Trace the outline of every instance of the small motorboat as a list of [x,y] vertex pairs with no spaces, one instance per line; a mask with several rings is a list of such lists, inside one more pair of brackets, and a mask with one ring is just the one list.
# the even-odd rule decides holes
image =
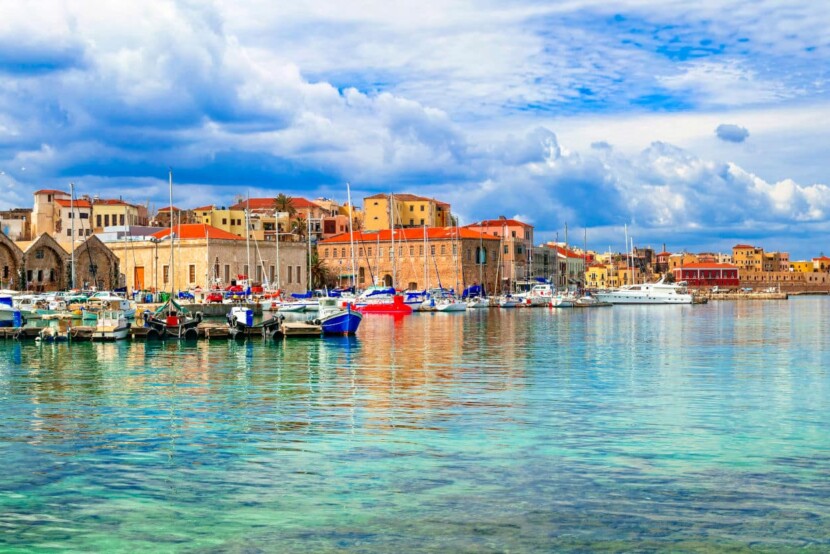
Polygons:
[[362,314],[356,310],[351,302],[346,302],[345,307],[341,307],[339,298],[321,298],[319,301],[319,309],[318,316],[309,322],[321,326],[323,334],[336,335],[354,335],[356,332],[362,320]]
[[242,306],[234,306],[226,316],[231,336],[235,338],[240,338],[252,336],[260,336],[264,338],[270,338],[282,334],[282,324],[286,317],[276,315],[258,324],[254,324],[254,315],[252,309]]

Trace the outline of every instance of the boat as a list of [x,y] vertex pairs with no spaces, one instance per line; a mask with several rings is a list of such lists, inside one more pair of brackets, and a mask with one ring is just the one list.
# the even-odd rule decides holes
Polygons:
[[680,284],[666,283],[665,276],[655,283],[634,284],[624,286],[614,290],[604,291],[599,291],[594,294],[599,301],[615,304],[693,304],[693,295],[687,291],[686,287]]
[[146,327],[150,328],[152,332],[148,333],[148,338],[164,338],[168,336],[179,339],[194,340],[198,338],[198,332],[197,328],[203,319],[200,311],[193,315],[173,300],[169,299],[166,303],[162,305],[154,312],[144,311],[143,318]]
[[578,297],[573,292],[569,291],[563,291],[565,292],[560,292],[553,296],[550,301],[550,306],[556,308],[570,308],[574,307],[578,299]]
[[56,321],[54,323],[40,329],[39,333],[35,340],[43,342],[67,342],[70,338],[70,330],[69,321],[65,319],[54,320]]
[[410,306],[406,305],[402,296],[395,295],[390,299],[379,297],[376,299],[368,299],[365,304],[356,306],[354,309],[362,314],[378,314],[401,315],[411,314],[413,310]]
[[11,327],[15,328],[24,327],[26,320],[21,310],[13,305],[13,296],[6,294],[2,294],[0,297],[0,327]]
[[524,297],[524,304],[528,306],[538,307],[541,306],[549,306],[554,295],[553,292],[553,287],[549,284],[545,283],[534,285]]
[[336,298],[321,298],[319,301],[319,309],[318,316],[309,322],[313,324],[321,326],[323,334],[336,335],[351,335],[355,334],[362,320],[362,314],[353,308],[352,303],[347,302],[343,308],[339,305],[341,301]]
[[254,315],[252,309],[242,306],[234,306],[226,316],[231,336],[235,338],[251,336],[260,336],[264,338],[270,338],[282,334],[281,326],[286,317],[276,315],[257,324],[253,323]]
[[490,300],[485,297],[480,297],[476,296],[468,299],[466,303],[467,308],[471,309],[488,308],[490,307]]
[[500,308],[514,308],[520,305],[520,300],[513,295],[508,294],[501,296],[498,300],[498,304]]
[[[98,292],[90,296],[87,302],[87,312],[95,312],[100,311],[105,304],[112,307],[109,309],[117,309],[124,312],[125,317],[131,319],[135,317],[136,311],[136,303],[123,297],[107,292]],[[117,308],[111,306],[117,303]]]
[[585,294],[576,299],[572,307],[579,308],[586,308],[603,307],[612,306],[612,304],[608,302],[600,301],[597,297],[586,291]]
[[100,312],[91,339],[93,341],[107,341],[122,340],[128,337],[131,325],[122,311],[118,310],[105,310]]

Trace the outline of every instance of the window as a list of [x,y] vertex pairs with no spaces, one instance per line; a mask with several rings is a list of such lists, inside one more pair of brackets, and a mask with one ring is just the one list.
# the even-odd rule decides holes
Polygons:
[[163,265],[163,282],[168,284],[169,280],[169,265]]
[[456,256],[457,254],[457,244],[452,244],[452,252],[453,256]]
[[88,236],[90,236],[91,232],[91,229],[86,229],[85,231],[85,235]]
[[223,282],[225,283],[229,283],[230,281],[230,265],[225,263],[224,268],[224,277]]
[[92,275],[96,275],[98,271],[98,266],[95,264],[89,264],[88,269],[89,273]]
[[250,279],[249,270],[249,266],[246,264],[243,266],[244,270],[243,272],[246,279]]
[[257,265],[257,269],[256,273],[257,277],[257,282],[262,283],[263,279],[263,275],[262,271],[263,267],[261,265]]
[[341,250],[341,257],[344,258],[346,257],[346,250],[347,249],[343,248]]
[[425,211],[425,206],[423,205],[420,206],[420,211],[423,212]]
[[511,236],[514,238],[516,238],[517,234],[516,235],[516,231],[511,231]]
[[423,245],[420,245],[419,248],[419,255],[423,256],[424,254],[424,249]]
[[120,225],[123,226],[125,225],[125,218],[124,214],[122,214],[119,216],[120,220]]
[[326,247],[323,251],[323,256],[324,258],[328,258],[329,256],[329,249],[327,248]]
[[508,245],[504,245],[504,254],[508,254],[509,253],[509,249]]
[[441,247],[441,255],[445,255],[446,253],[446,245],[442,244]]
[[411,205],[409,206],[410,210],[408,211],[413,212],[414,210],[414,205]]
[[410,226],[414,225],[414,219],[410,219],[409,222]]
[[293,283],[293,268],[292,266],[288,266],[288,273],[287,275],[289,284]]
[[359,247],[359,257],[363,257],[364,255],[364,251],[363,247]]
[[420,225],[424,225],[425,220],[422,217],[420,220]]
[[301,266],[296,266],[296,271],[297,281],[298,283],[302,283],[301,270]]
[[270,266],[270,271],[269,282],[274,283],[276,282],[275,275],[275,266],[273,265]]
[[227,218],[223,218],[222,220],[222,224],[225,225],[227,225]]
[[412,256],[414,255],[414,246],[410,246],[409,249],[409,255]]
[[102,217],[99,213],[96,217],[96,226],[98,227],[102,227]]
[[189,283],[195,283],[196,277],[196,267],[194,264],[190,264],[189,267]]
[[392,247],[391,247],[388,249],[389,253],[389,258],[390,260],[393,259],[394,255],[394,251]]
[[41,249],[37,249],[35,253],[35,258],[38,259],[44,259],[45,255],[44,251],[41,247]]
[[10,274],[9,266],[5,265],[3,269],[3,278],[4,280],[9,278],[9,272]]
[[67,229],[67,236],[71,236],[72,235],[71,231],[71,227],[70,229]]
[[430,254],[434,256],[436,252],[436,248],[435,245],[430,245]]
[[336,259],[338,257],[337,253],[338,254],[337,248],[334,248],[333,251],[333,255],[332,257]]
[[373,248],[369,247],[367,249],[367,254],[368,256],[372,256],[372,249]]
[[109,214],[105,214],[104,217],[104,225],[105,227],[110,226],[110,218]]

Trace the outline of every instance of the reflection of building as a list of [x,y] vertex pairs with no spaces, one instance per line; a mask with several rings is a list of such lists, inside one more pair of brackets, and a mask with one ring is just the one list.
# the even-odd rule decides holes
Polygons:
[[140,240],[120,241],[107,244],[121,261],[121,269],[125,276],[128,288],[134,290],[169,290],[174,277],[177,291],[197,287],[207,289],[214,285],[225,287],[249,275],[255,283],[279,283],[280,287],[288,292],[300,292],[306,290],[307,270],[307,251],[302,243],[281,243],[279,247],[280,273],[276,274],[277,247],[273,241],[250,241],[250,249],[245,238],[203,224],[174,225],[174,251],[175,267],[173,272],[170,265],[171,245],[168,228]]
[[379,230],[390,229],[393,215],[395,227],[446,227],[452,225],[450,209],[449,204],[433,199],[406,193],[400,194],[378,194],[364,198],[363,210],[364,214],[363,227],[369,230]]
[[[493,291],[495,286],[500,239],[464,228],[443,228],[396,229],[394,233],[394,250],[392,231],[353,232],[358,287],[364,287],[375,283],[415,290],[433,287],[455,288],[483,282],[489,291]],[[321,241],[317,247],[319,259],[332,278],[339,283],[348,284],[352,276],[351,263],[350,232]]]
[[465,226],[465,228],[489,236],[499,238],[502,242],[502,246],[499,260],[501,265],[500,272],[500,277],[503,283],[510,289],[516,281],[526,280],[530,278],[530,256],[533,243],[533,226],[515,219],[508,219],[501,215],[498,219],[490,220],[485,220]]

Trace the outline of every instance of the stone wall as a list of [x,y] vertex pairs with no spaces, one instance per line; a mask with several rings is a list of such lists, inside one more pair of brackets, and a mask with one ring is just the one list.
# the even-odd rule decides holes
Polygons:
[[19,271],[22,265],[22,251],[5,235],[0,232],[0,288],[13,289],[19,288]]
[[75,246],[75,287],[88,290],[95,286],[98,290],[112,290],[121,286],[120,279],[119,260],[111,250],[95,236]]
[[794,272],[762,272],[740,271],[740,287],[745,288],[752,288],[756,290],[775,287],[783,292],[830,292],[830,273],[812,272],[808,273]]
[[23,256],[24,277],[26,290],[39,291],[57,291],[66,289],[68,284],[69,254],[55,241],[48,234],[43,234],[28,247]]

